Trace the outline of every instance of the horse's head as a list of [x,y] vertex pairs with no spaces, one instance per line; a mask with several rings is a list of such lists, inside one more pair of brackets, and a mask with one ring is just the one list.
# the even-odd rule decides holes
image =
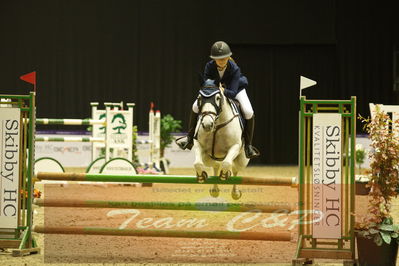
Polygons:
[[197,101],[198,106],[200,113],[200,117],[201,125],[205,131],[213,131],[215,128],[216,122],[219,117],[220,113],[221,113],[224,100],[224,96],[219,87],[215,84],[213,80],[206,80],[199,91],[199,95]]

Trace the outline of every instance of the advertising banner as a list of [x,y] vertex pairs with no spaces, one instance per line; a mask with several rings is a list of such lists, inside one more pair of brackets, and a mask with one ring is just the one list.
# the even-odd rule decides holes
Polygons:
[[1,108],[0,115],[0,193],[0,228],[5,228],[14,229],[18,227],[18,201],[19,179],[20,138],[21,130],[20,117],[21,113],[19,108]]
[[342,215],[341,204],[342,200],[341,191],[341,158],[342,130],[341,126],[342,120],[341,114],[321,113],[313,114],[313,194],[313,200],[314,220],[321,220],[313,224],[313,238],[340,238],[342,234],[341,229]]

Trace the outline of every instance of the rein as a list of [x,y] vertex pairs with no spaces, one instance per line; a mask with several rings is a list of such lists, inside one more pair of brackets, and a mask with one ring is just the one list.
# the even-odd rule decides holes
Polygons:
[[[234,115],[231,118],[224,122],[218,125],[217,124],[213,133],[212,149],[212,153],[213,154],[209,155],[213,160],[220,161],[224,160],[225,156],[224,158],[219,158],[215,157],[215,153],[216,135],[218,131],[222,128],[226,126],[230,123],[237,117],[240,115],[233,112]],[[216,111],[217,112],[210,111],[200,112],[201,118],[199,122],[202,123],[203,118],[209,115],[212,119],[214,123],[215,124],[219,117],[222,110],[223,104],[225,104],[224,97],[226,96],[222,96],[220,104],[220,106],[217,106],[216,103],[212,102],[211,103],[214,107]],[[200,111],[203,104],[200,105],[202,106],[198,106]]]
[[215,154],[215,148],[216,138],[216,134],[218,130],[224,127],[234,120],[234,118],[238,117],[238,114],[236,114],[228,120],[223,123],[216,126],[213,136],[212,149],[212,154],[209,156],[214,160],[221,161],[226,157],[220,158],[215,157],[214,152]]

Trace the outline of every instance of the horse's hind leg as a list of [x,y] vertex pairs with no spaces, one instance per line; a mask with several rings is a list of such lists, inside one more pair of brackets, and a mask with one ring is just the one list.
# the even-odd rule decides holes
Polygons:
[[241,198],[242,197],[242,193],[241,190],[237,189],[236,184],[234,184],[233,187],[231,194],[232,198],[235,200],[237,200]]
[[[231,195],[234,200],[237,200],[241,198],[242,194],[241,190],[237,189],[236,184],[235,185],[234,183],[233,188],[231,192]],[[236,170],[234,173],[234,176],[238,175],[237,174]]]
[[233,160],[236,158],[240,151],[240,145],[238,144],[232,145],[221,165],[220,174],[219,176],[221,180],[226,180],[231,176],[232,170]]

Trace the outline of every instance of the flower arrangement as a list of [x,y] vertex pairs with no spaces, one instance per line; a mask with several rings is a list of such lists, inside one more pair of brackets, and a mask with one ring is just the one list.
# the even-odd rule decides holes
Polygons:
[[388,115],[377,106],[373,119],[358,116],[360,120],[365,123],[364,128],[369,135],[371,142],[371,150],[369,157],[371,162],[370,167],[371,169],[369,182],[367,186],[370,187],[368,210],[367,215],[362,218],[355,226],[357,234],[368,239],[373,239],[376,244],[380,246],[384,243],[390,244],[393,238],[398,241],[399,231],[399,226],[394,224],[391,214],[391,200],[397,196],[396,188],[398,187],[399,143],[399,121],[392,121]]

